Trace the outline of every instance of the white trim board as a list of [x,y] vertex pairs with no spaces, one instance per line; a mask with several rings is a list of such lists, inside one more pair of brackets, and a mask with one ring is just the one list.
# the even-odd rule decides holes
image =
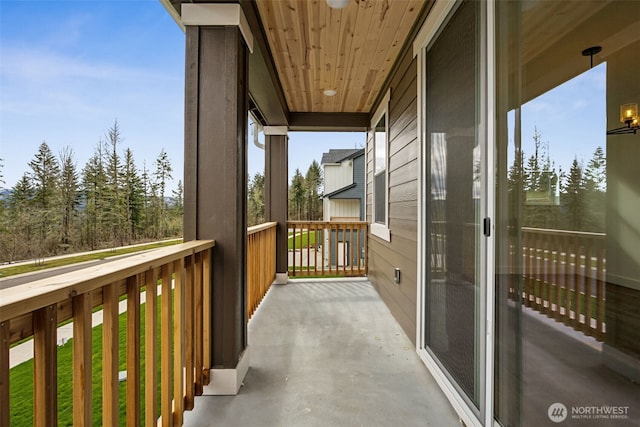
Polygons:
[[246,18],[239,4],[211,4],[189,3],[183,3],[181,7],[182,23],[185,26],[238,26],[246,42],[249,51],[253,53],[253,36]]

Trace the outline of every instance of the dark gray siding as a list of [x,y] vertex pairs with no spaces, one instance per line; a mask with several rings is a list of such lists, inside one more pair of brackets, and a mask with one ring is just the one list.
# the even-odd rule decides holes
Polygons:
[[[369,241],[369,278],[395,317],[411,340],[415,342],[416,330],[417,258],[417,203],[418,187],[417,96],[417,61],[413,57],[411,49],[406,50],[390,81],[391,94],[389,112],[389,227],[391,231],[391,243],[372,235]],[[373,145],[369,134],[367,145],[367,220],[371,223],[371,212],[373,165]],[[401,268],[402,278],[400,285],[394,283],[394,268]]]

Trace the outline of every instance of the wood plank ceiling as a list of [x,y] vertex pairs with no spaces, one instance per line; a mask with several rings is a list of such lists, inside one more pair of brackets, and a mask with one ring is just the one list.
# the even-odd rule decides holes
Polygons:
[[[422,8],[427,3],[423,0],[351,0],[345,9],[331,9],[324,0],[256,0],[258,8],[290,112],[370,112],[374,102]],[[326,90],[336,90],[336,96],[328,97],[322,93]]]

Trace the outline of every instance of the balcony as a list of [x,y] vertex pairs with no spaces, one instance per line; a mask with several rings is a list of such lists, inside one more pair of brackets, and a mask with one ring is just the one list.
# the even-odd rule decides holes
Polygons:
[[[386,425],[399,422],[403,425],[423,425],[428,419],[440,425],[458,425],[458,419],[440,389],[422,365],[410,342],[366,278],[292,281],[289,285],[269,288],[275,274],[275,222],[250,228],[247,233],[247,274],[246,307],[251,367],[237,396],[205,396],[211,381],[211,336],[225,331],[211,330],[210,275],[215,241],[193,241],[45,279],[0,292],[0,426],[17,425],[12,415],[9,360],[11,344],[33,336],[33,403],[22,401],[18,405],[32,407],[34,426],[59,425],[64,412],[71,413],[73,425],[200,425]],[[58,343],[58,329],[63,324],[74,333],[70,343]],[[71,376],[72,393],[59,393],[60,376]],[[336,225],[334,236],[344,236],[349,227]],[[102,327],[91,320],[94,312],[102,312]],[[104,330],[98,343],[92,337],[93,328]],[[67,357],[72,372],[58,372]],[[358,248],[362,228],[352,236]],[[70,346],[72,356],[64,355],[63,346]],[[334,266],[347,267],[334,257]]]

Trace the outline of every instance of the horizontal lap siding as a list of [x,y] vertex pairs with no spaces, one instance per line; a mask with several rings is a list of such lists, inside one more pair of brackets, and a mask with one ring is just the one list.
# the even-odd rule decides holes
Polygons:
[[[417,105],[417,63],[409,49],[404,55],[391,81],[391,95],[389,117],[389,162],[388,166],[389,178],[389,227],[391,231],[391,242],[386,242],[372,235],[369,243],[369,277],[393,315],[411,340],[415,341],[417,278],[417,212],[418,178]],[[373,144],[369,134],[367,145],[367,220],[371,221],[373,173]],[[399,285],[394,282],[394,268],[400,268],[402,277]]]

